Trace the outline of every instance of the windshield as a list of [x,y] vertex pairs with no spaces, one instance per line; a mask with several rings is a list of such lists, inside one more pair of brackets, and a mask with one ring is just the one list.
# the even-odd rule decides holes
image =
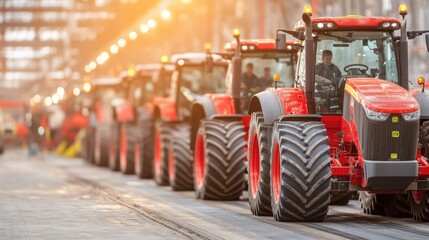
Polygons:
[[[323,63],[322,55],[324,50],[328,50],[332,51],[332,63],[338,66],[342,75],[365,75],[376,78],[386,80],[391,82],[398,83],[398,73],[396,61],[396,56],[394,51],[392,35],[386,32],[352,31],[336,31],[334,32],[325,32],[317,34],[317,38],[316,65]],[[352,64],[360,64],[352,66],[346,67]]]
[[[167,70],[163,68],[161,68],[150,73],[151,75],[152,82],[154,83],[153,90],[155,94],[156,95],[160,97],[166,97],[169,95],[171,78],[173,72]],[[151,87],[149,84],[149,91]]]
[[[386,80],[394,83],[398,83],[398,73],[395,49],[393,43],[392,34],[388,32],[364,31],[333,31],[331,32],[316,32],[315,39],[316,46],[315,53],[315,82],[316,86],[315,91],[316,111],[321,114],[341,114],[345,82],[349,78],[373,78]],[[304,88],[305,84],[305,56],[301,54],[298,66],[297,76],[298,86]]]
[[211,73],[207,72],[204,65],[187,65],[182,67],[181,72],[182,87],[189,89],[192,93],[200,95],[207,93],[225,93],[225,83],[224,83],[226,72],[226,65],[214,65]]
[[292,87],[294,80],[293,65],[291,59],[291,54],[274,54],[254,55],[247,55],[243,58],[242,67],[242,80],[244,87],[248,90],[253,94],[266,89],[268,87],[274,87],[273,74],[279,74],[280,80],[278,83],[278,87]]
[[[241,90],[240,88],[241,101],[240,112],[243,113],[247,111],[248,105],[250,100],[253,95],[264,90],[269,87],[275,87],[273,80],[273,74],[279,74],[281,80],[277,83],[277,87],[281,88],[294,86],[294,77],[295,53],[288,53],[272,51],[265,51],[263,52],[248,53],[243,55],[241,73],[242,71],[241,80]],[[229,88],[227,93],[231,94],[232,89],[233,73],[232,65],[231,63],[226,79],[226,83]]]

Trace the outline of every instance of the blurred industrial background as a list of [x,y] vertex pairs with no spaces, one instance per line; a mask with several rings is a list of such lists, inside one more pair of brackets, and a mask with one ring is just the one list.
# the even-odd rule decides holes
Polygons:
[[[313,6],[315,16],[338,16],[352,14],[398,17],[398,7],[400,3],[407,3],[409,8],[408,28],[415,30],[429,29],[429,16],[425,12],[429,5],[427,0],[296,0],[149,0],[0,0],[0,95],[2,99],[14,99],[29,102],[35,96],[42,100],[52,95],[59,86],[69,91],[96,76],[115,76],[121,71],[142,63],[157,62],[161,56],[186,51],[201,51],[205,42],[211,42],[214,51],[221,50],[225,42],[231,40],[232,28],[240,28],[243,38],[273,38],[276,28],[293,28],[294,23],[299,20],[303,6],[309,4]],[[410,43],[410,78],[413,82],[418,75],[429,76],[427,65],[429,57],[425,50],[423,37]]]

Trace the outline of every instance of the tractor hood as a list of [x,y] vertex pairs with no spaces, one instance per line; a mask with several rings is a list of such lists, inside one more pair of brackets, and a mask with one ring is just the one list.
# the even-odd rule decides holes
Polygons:
[[400,86],[390,82],[383,80],[371,78],[352,78],[347,80],[345,86],[345,91],[349,93],[354,98],[365,108],[373,111],[385,113],[407,113],[419,110],[419,104],[412,95],[412,94]]

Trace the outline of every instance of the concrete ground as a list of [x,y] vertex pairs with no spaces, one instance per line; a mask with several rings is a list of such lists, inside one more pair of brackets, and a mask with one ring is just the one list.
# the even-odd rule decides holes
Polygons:
[[0,239],[129,239],[183,239],[184,236],[157,223],[116,202],[98,193],[93,186],[78,182],[66,174],[61,169],[46,162],[43,157],[27,157],[25,150],[20,151],[6,151],[4,155],[0,157]]
[[0,158],[0,239],[410,239],[429,239],[429,223],[419,223],[410,218],[395,218],[380,216],[371,216],[362,213],[358,201],[353,200],[346,206],[331,206],[328,216],[323,223],[283,223],[275,222],[272,217],[254,217],[250,212],[247,200],[223,202],[196,200],[193,192],[172,192],[169,187],[157,187],[152,180],[140,180],[132,175],[126,175],[103,168],[93,166],[78,158],[68,159],[49,154],[40,154],[34,157],[28,157],[25,150],[6,151]]

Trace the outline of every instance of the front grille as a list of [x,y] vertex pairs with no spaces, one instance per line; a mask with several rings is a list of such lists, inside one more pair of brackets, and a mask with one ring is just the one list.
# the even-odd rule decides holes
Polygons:
[[[409,122],[405,121],[400,114],[391,114],[386,121],[374,121],[367,118],[365,111],[362,106],[354,99],[354,119],[357,127],[359,139],[363,157],[366,160],[375,160],[379,161],[390,160],[399,160],[403,161],[416,159],[419,122],[418,120]],[[399,120],[396,122],[392,121],[393,117]],[[394,137],[398,133],[399,133],[399,137]]]

